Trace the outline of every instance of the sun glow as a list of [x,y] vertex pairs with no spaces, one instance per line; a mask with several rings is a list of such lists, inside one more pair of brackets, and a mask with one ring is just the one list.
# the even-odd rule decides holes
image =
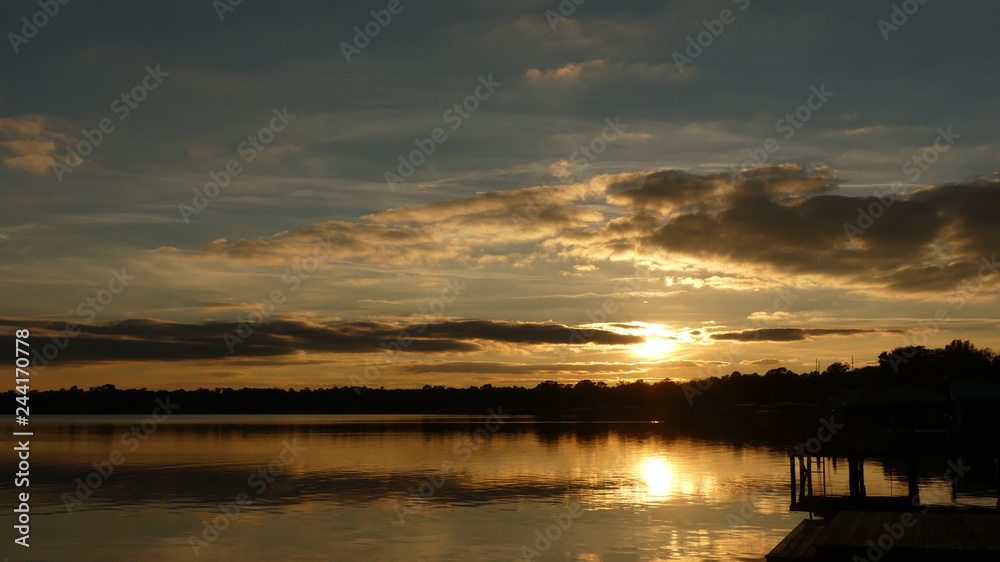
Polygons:
[[676,336],[673,332],[669,330],[669,326],[654,324],[644,324],[640,333],[646,339],[643,343],[638,345],[634,350],[635,354],[644,357],[657,357],[669,354],[674,351],[677,341]]
[[675,352],[678,344],[691,341],[689,337],[685,336],[684,331],[678,331],[668,325],[633,321],[621,323],[601,323],[589,324],[584,326],[597,328],[631,336],[641,337],[644,341],[632,345],[629,350],[636,356],[648,358],[658,358]]
[[635,350],[635,354],[645,357],[652,357],[666,355],[674,350],[675,346],[673,341],[660,337],[647,337],[646,341],[638,346]]

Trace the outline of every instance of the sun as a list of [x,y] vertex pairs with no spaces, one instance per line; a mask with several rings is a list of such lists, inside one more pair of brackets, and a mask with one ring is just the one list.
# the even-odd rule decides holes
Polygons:
[[619,323],[605,327],[615,332],[628,335],[641,337],[643,342],[632,345],[630,351],[636,356],[648,358],[656,358],[676,352],[678,344],[686,341],[681,334],[673,329],[669,325],[643,322],[634,321],[630,322]]
[[634,351],[637,355],[645,357],[655,357],[665,355],[671,353],[675,348],[675,343],[671,340],[655,336],[653,337],[647,337],[645,342],[638,345]]

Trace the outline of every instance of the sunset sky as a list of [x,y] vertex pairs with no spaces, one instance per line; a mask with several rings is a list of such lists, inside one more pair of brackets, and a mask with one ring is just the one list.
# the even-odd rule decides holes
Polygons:
[[535,385],[539,381],[692,379],[785,367],[801,373],[837,361],[873,364],[879,352],[910,344],[940,347],[957,338],[999,349],[1000,77],[996,71],[1000,4],[984,1],[934,2],[855,1],[818,3],[748,0],[630,2],[519,0],[508,2],[241,2],[71,2],[30,24],[37,2],[5,1],[0,100],[0,334],[29,327],[36,350],[61,348],[33,380],[36,389],[113,384],[122,387],[311,386]]

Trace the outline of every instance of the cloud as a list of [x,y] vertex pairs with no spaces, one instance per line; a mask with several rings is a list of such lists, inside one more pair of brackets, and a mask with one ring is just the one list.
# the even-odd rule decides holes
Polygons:
[[576,83],[584,80],[599,79],[612,83],[628,79],[655,80],[664,80],[672,82],[679,82],[693,79],[697,69],[689,69],[689,72],[679,73],[674,64],[666,63],[622,62],[612,62],[607,59],[591,59],[581,62],[571,62],[564,65],[547,69],[531,68],[525,72],[524,77],[531,84],[564,84]]
[[821,280],[886,296],[917,293],[938,294],[956,290],[962,281],[979,277],[987,282],[994,272],[992,257],[1000,245],[1000,231],[994,227],[1000,212],[1000,182],[995,179],[927,187],[902,197],[850,196],[836,193],[837,175],[825,168],[808,169],[788,164],[741,171],[742,176],[724,173],[701,175],[674,170],[607,177],[607,203],[626,208],[630,214],[609,220],[601,229],[569,232],[545,243],[545,247],[560,250],[563,256],[594,260],[618,256],[622,259],[645,257],[680,266],[734,272],[747,277],[799,277],[815,283]]
[[570,375],[635,373],[645,371],[640,365],[627,363],[610,364],[606,363],[572,363],[536,364],[477,361],[457,361],[453,362],[436,362],[404,365],[403,370],[411,373],[464,374],[470,373],[481,374],[507,374],[526,375],[537,374],[546,376],[556,374]]
[[816,194],[831,190],[836,184],[836,177],[825,168],[807,170],[799,165],[785,164],[731,172],[723,172],[706,175],[697,175],[678,170],[670,170],[638,174],[624,174],[614,179],[608,187],[607,202],[613,205],[627,207],[634,212],[653,212],[665,214],[681,211],[726,207],[735,198],[757,196],[779,196]]
[[776,359],[770,358],[763,358],[765,359],[751,360],[747,360],[741,361],[741,364],[763,367],[771,367],[779,365],[785,362]]
[[849,329],[813,329],[791,328],[766,328],[733,332],[712,334],[711,338],[715,340],[723,340],[747,342],[763,341],[782,342],[810,340],[818,337],[833,336],[846,336],[879,333],[903,333],[899,330]]
[[0,157],[0,165],[8,168],[17,169],[38,175],[45,174],[55,161],[55,154],[57,150],[57,143],[68,143],[71,139],[66,135],[52,129],[53,125],[50,119],[40,115],[26,115],[17,117],[0,119],[0,138],[9,139],[0,142],[5,156]]
[[469,198],[455,199],[393,209],[361,218],[380,224],[405,223],[434,223],[462,216],[477,215],[498,212],[515,212],[531,206],[542,206],[574,203],[603,193],[603,185],[596,183],[577,183],[564,185],[536,186],[504,191],[480,192]]
[[747,316],[747,320],[771,322],[790,319],[792,315],[785,311],[776,311],[772,312],[760,311],[756,311]]
[[872,133],[879,133],[884,132],[887,128],[882,125],[875,125],[877,126],[864,127],[842,131],[844,135],[852,136],[857,135],[866,135]]
[[692,272],[675,276],[694,288],[729,286],[721,271],[733,279],[764,280],[782,279],[781,283],[829,284],[886,298],[954,292],[964,280],[982,278],[986,289],[996,284],[989,265],[1000,243],[1000,229],[994,228],[1000,212],[1000,179],[931,186],[902,196],[853,196],[838,192],[839,175],[827,167],[780,164],[736,171],[699,174],[676,170],[601,175],[582,183],[477,193],[473,196],[391,209],[352,221],[331,221],[251,240],[218,240],[192,253],[169,247],[160,250],[184,259],[203,260],[219,259],[284,264],[293,256],[307,257],[320,251],[329,260],[359,261],[393,267],[525,267],[561,261],[558,271],[571,271],[577,265],[603,267],[603,262],[640,259],[657,263],[659,269]]
[[569,63],[561,67],[549,69],[544,71],[534,68],[530,69],[525,73],[525,77],[530,81],[534,82],[549,81],[571,81],[579,79],[585,73],[595,73],[607,65],[607,59],[596,59],[579,63]]
[[711,364],[726,365],[727,363],[708,361],[674,360],[652,362],[590,362],[540,363],[536,364],[516,362],[480,361],[453,361],[413,363],[403,366],[402,370],[413,373],[456,374],[496,374],[552,376],[557,375],[572,376],[584,376],[605,375],[610,376],[633,375],[648,373],[653,369],[686,369],[695,368]]
[[247,373],[235,371],[213,371],[206,373],[208,377],[218,378],[227,378],[240,377],[245,375]]
[[[538,186],[507,191],[479,193],[471,197],[398,208],[362,217],[359,222],[332,221],[256,239],[232,241],[221,239],[202,247],[198,253],[189,254],[172,247],[160,248],[160,252],[198,260],[218,258],[269,263],[284,263],[292,256],[324,255],[327,259],[376,261],[387,265],[433,265],[451,261],[469,264],[476,255],[484,258],[482,249],[551,238],[563,232],[582,229],[605,220],[597,209],[573,204],[603,194],[603,184],[591,182],[556,186]],[[507,252],[497,251],[496,255],[506,256]]]
[[[929,292],[953,290],[961,280],[973,277],[980,269],[982,258],[993,255],[1000,243],[1000,234],[992,225],[1000,212],[1000,182],[986,180],[970,184],[931,187],[891,202],[888,208],[876,197],[851,197],[823,194],[783,201],[763,195],[734,196],[731,205],[715,214],[700,210],[673,217],[643,239],[644,243],[668,252],[687,255],[716,263],[737,263],[763,267],[777,275],[816,275],[846,280],[857,286],[879,286],[894,292]],[[868,229],[849,232],[848,226],[860,224]],[[874,219],[867,212],[880,215]]]
[[[602,345],[626,345],[639,344],[645,341],[643,337],[596,329],[585,329],[585,336],[581,338],[578,330],[561,324],[529,322],[510,322],[486,320],[468,320],[464,321],[442,322],[429,325],[419,333],[423,336],[463,339],[477,339],[509,343],[530,344],[564,344],[574,341],[586,341]],[[407,330],[420,329],[417,327],[408,327]]]
[[[77,324],[78,332],[58,355],[59,362],[84,362],[150,360],[167,361],[227,359],[233,357],[273,357],[298,355],[302,353],[382,353],[391,344],[397,344],[402,352],[432,354],[482,351],[484,343],[532,345],[572,345],[588,343],[603,345],[628,345],[641,343],[644,338],[597,329],[584,330],[586,337],[580,337],[580,330],[563,324],[482,320],[453,320],[416,325],[399,322],[337,322],[325,323],[291,319],[280,319],[264,322],[249,334],[237,330],[237,324],[216,322],[196,323],[179,323],[150,319],[133,319],[99,325]],[[0,319],[0,326],[30,328],[39,335],[56,335],[66,329],[66,322]],[[225,334],[240,336],[242,341],[234,345],[235,354],[231,353],[224,338]],[[408,341],[408,345],[399,345],[399,341]]]

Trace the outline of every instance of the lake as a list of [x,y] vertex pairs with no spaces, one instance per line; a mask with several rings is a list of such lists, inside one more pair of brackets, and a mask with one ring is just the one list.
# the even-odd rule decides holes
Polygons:
[[[13,560],[520,560],[567,561],[758,560],[807,514],[788,512],[788,460],[781,447],[713,441],[673,435],[658,423],[537,422],[533,418],[510,416],[501,410],[490,416],[174,416],[158,421],[142,416],[72,416],[32,417],[30,485],[30,550],[11,545],[14,514],[5,507],[0,520],[7,533],[2,552]],[[873,460],[867,468],[868,494],[906,494],[903,473]],[[921,480],[922,499],[930,503],[953,504],[949,483],[932,471]],[[15,504],[13,453],[7,452],[2,492],[4,506]],[[847,482],[847,467],[829,468],[833,487]],[[956,502],[991,506],[994,499],[958,494]],[[4,433],[10,451],[13,426],[7,423]]]

